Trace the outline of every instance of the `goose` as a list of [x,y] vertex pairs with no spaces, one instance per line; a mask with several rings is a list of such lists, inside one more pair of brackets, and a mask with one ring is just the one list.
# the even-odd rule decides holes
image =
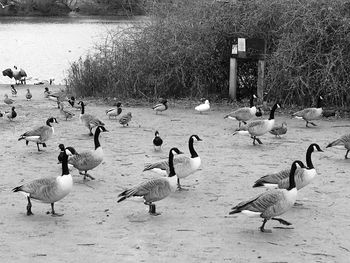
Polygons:
[[293,162],[290,170],[289,179],[289,185],[287,189],[273,189],[265,192],[247,201],[240,202],[239,204],[232,208],[232,211],[228,213],[231,214],[241,213],[253,217],[259,217],[264,218],[263,223],[260,227],[260,231],[268,233],[273,232],[264,228],[267,221],[271,219],[277,221],[282,224],[286,225],[290,225],[292,224],[280,218],[274,217],[285,213],[287,211],[293,206],[296,201],[298,191],[296,185],[294,177],[295,177],[295,172],[297,168],[297,164],[302,168],[306,166],[300,161],[298,160]]
[[11,84],[11,92],[13,97],[16,97],[18,92],[17,91],[17,90],[13,84]]
[[19,141],[23,139],[26,140],[26,145],[28,145],[29,141],[34,141],[37,145],[38,151],[41,151],[38,144],[42,144],[44,148],[45,146],[46,148],[46,141],[50,139],[54,133],[54,129],[51,125],[51,123],[58,123],[56,118],[52,117],[51,117],[49,118],[48,118],[45,125],[26,132],[20,136],[21,137],[17,140]]
[[[92,151],[86,151],[74,154],[74,155],[69,158],[68,163],[70,164],[74,167],[79,170],[79,174],[84,175],[84,180],[88,177],[92,180],[96,179],[87,173],[87,171],[94,169],[96,167],[103,161],[104,155],[102,147],[99,141],[99,136],[101,132],[108,132],[108,130],[103,126],[98,126],[95,131],[94,138],[94,143],[95,149]],[[85,173],[82,172],[84,171]]]
[[31,100],[32,96],[32,95],[30,91],[30,89],[27,89],[26,97],[27,101]]
[[122,113],[122,109],[121,107],[122,105],[119,101],[116,105],[117,108],[111,108],[107,110],[106,109],[106,114],[110,120],[111,117],[115,117],[115,118],[121,114]]
[[85,114],[85,105],[83,101],[81,101],[77,104],[81,105],[81,111],[79,119],[80,119],[80,122],[84,124],[89,130],[89,135],[91,136],[93,135],[92,130],[92,128],[99,126],[104,126],[105,124],[96,117],[90,114]]
[[119,194],[118,197],[122,197],[117,201],[118,203],[128,198],[135,196],[143,197],[144,201],[144,204],[149,206],[149,213],[152,215],[158,215],[161,213],[156,213],[156,206],[152,203],[161,200],[167,197],[171,193],[176,191],[177,185],[177,176],[175,172],[173,161],[174,157],[174,154],[181,154],[182,152],[177,148],[171,148],[169,152],[169,156],[168,160],[169,166],[170,171],[168,177],[165,177],[154,179],[149,180],[128,189]]
[[195,110],[200,112],[200,114],[205,111],[208,111],[210,109],[210,105],[209,100],[205,100],[205,102],[204,103],[199,105],[195,107]]
[[[306,186],[317,176],[317,172],[312,162],[311,156],[314,151],[323,152],[319,145],[313,142],[308,148],[306,154],[306,162],[307,166],[303,169],[297,169],[295,176],[296,185],[298,190]],[[279,188],[284,189],[288,188],[289,182],[289,177],[290,169],[286,169],[277,173],[265,175],[259,179],[254,183],[253,187]]]
[[347,156],[350,150],[350,134],[345,134],[347,135],[344,135],[338,139],[328,144],[326,147],[327,148],[335,146],[344,146],[344,147],[347,151],[345,155],[345,159],[349,159],[348,158]]
[[[176,156],[174,159],[174,166],[177,174],[178,180],[178,190],[185,190],[181,186],[180,179],[184,178],[197,171],[201,164],[201,159],[195,150],[193,146],[194,140],[198,141],[202,141],[198,135],[191,135],[188,144],[191,157],[183,155]],[[150,164],[146,164],[143,171],[147,171],[151,170],[157,173],[164,175],[169,174],[170,170],[168,161],[160,161],[156,163]]]
[[[76,104],[75,101],[75,97],[73,96],[72,95],[70,99],[68,99],[68,103],[69,103],[71,107],[77,110],[81,110],[81,106],[80,104]],[[86,106],[86,104],[83,105]]]
[[128,124],[131,120],[132,116],[131,112],[128,112],[128,113],[124,115],[120,118],[119,123],[124,127],[126,126],[124,125],[129,126]]
[[2,72],[3,76],[7,76],[11,79],[14,78],[15,80],[15,84],[26,83],[25,79],[27,76],[26,72],[22,69],[18,70],[15,66],[13,71],[11,68],[8,68],[3,71]]
[[269,132],[277,137],[281,138],[280,134],[281,135],[283,135],[287,133],[287,123],[284,121],[280,126],[276,126],[270,131]]
[[163,140],[160,138],[159,133],[157,130],[155,133],[155,136],[153,140],[154,149],[157,151],[160,150],[163,143]]
[[156,111],[156,113],[157,115],[159,111],[160,112],[164,111],[168,109],[167,101],[168,100],[164,99],[160,102],[162,103],[157,104],[151,108],[155,111]]
[[67,122],[67,119],[72,119],[75,115],[75,114],[69,111],[64,109],[64,103],[60,102],[59,105],[60,103],[60,113],[65,119]]
[[51,216],[63,216],[63,214],[59,214],[55,212],[54,207],[54,203],[62,199],[70,193],[73,187],[73,181],[72,177],[69,172],[67,163],[68,157],[64,150],[63,152],[62,167],[62,174],[56,177],[52,178],[45,178],[37,179],[12,189],[13,192],[20,192],[24,194],[27,198],[28,202],[27,207],[27,216],[33,215],[31,208],[32,207],[31,200],[32,199],[46,203],[51,203]]
[[313,108],[307,108],[297,112],[296,111],[293,115],[292,113],[292,117],[303,119],[306,121],[306,127],[310,127],[308,125],[309,123],[313,125],[314,126],[318,126],[314,123],[310,121],[314,120],[321,119],[323,110],[322,107],[322,103],[323,99],[322,96],[320,96],[318,97],[317,106]]
[[228,118],[230,119],[234,119],[239,121],[239,127],[241,127],[241,123],[247,124],[247,121],[251,119],[255,116],[259,117],[262,116],[261,108],[258,108],[258,112],[256,107],[254,104],[254,99],[258,98],[253,93],[250,99],[250,107],[246,107],[240,108],[224,116],[224,119]]
[[15,108],[16,107],[12,106],[11,111],[7,112],[4,113],[6,113],[6,117],[11,121],[16,118],[17,114],[15,110]]
[[73,154],[77,154],[77,152],[74,147],[69,147],[71,146],[65,147],[64,144],[59,144],[59,147],[61,151],[59,155],[58,156],[58,163],[60,164],[62,163],[65,152],[66,152],[68,156],[75,155]]
[[8,105],[10,105],[14,103],[16,101],[14,100],[9,98],[7,94],[4,95],[5,99],[4,97],[4,103]]
[[253,140],[253,145],[255,145],[255,140],[260,144],[262,144],[261,140],[256,137],[262,135],[268,132],[273,128],[275,120],[274,119],[274,115],[276,108],[280,108],[280,104],[276,103],[271,110],[269,119],[261,120],[255,120],[251,122],[234,132],[233,135],[238,134],[249,134]]
[[44,96],[45,98],[49,98],[49,95],[52,93],[50,92],[48,87],[45,87],[44,92]]

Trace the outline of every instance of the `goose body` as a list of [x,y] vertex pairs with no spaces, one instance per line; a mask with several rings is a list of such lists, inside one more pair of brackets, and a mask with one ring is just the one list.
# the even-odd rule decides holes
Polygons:
[[158,114],[158,112],[162,112],[168,109],[167,101],[165,98],[161,103],[157,104],[151,108],[155,111],[156,111],[156,114]]
[[11,84],[11,92],[13,97],[16,97],[18,92],[17,93],[17,89],[13,86],[15,85]]
[[100,120],[96,117],[90,114],[86,114],[85,111],[85,106],[84,102],[80,101],[79,103],[81,106],[81,112],[79,118],[80,122],[84,124],[89,130],[89,135],[91,136],[93,135],[92,130],[95,127],[100,126],[104,126],[105,124]]
[[310,121],[315,120],[321,119],[323,110],[322,107],[322,100],[323,100],[322,96],[319,96],[317,103],[317,106],[313,108],[307,108],[297,112],[296,111],[293,115],[292,113],[292,117],[300,118],[306,121],[306,127],[310,127],[308,125],[309,123],[313,125],[314,126],[318,126],[314,123]]
[[64,151],[63,155],[62,166],[62,174],[54,178],[44,178],[38,179],[14,188],[12,192],[22,192],[26,196],[28,201],[27,210],[27,215],[33,215],[31,208],[32,207],[31,200],[32,199],[46,203],[50,203],[52,211],[51,212],[52,216],[60,216],[63,214],[57,214],[54,209],[54,203],[62,199],[70,193],[73,187],[73,181],[72,177],[69,172],[68,167],[67,161],[68,157]]
[[17,117],[17,114],[15,110],[15,109],[14,105],[11,109],[11,111],[6,113],[6,117],[11,121]]
[[29,102],[30,99],[31,101],[32,95],[29,88],[28,90],[27,88],[26,98]]
[[302,168],[305,165],[300,161],[294,161],[291,167],[289,177],[289,185],[287,189],[273,189],[265,192],[247,201],[240,202],[239,204],[232,208],[232,211],[228,214],[232,214],[241,213],[253,217],[260,217],[264,219],[263,223],[260,228],[260,231],[265,232],[271,232],[270,230],[266,230],[264,227],[267,221],[271,219],[278,221],[282,224],[287,225],[292,224],[280,218],[275,217],[283,214],[287,211],[293,206],[296,201],[297,195],[297,188],[295,184],[294,176],[298,163]]
[[280,103],[276,103],[271,110],[269,119],[261,120],[255,120],[240,128],[235,132],[234,131],[233,135],[238,134],[249,134],[253,140],[253,144],[255,145],[255,139],[259,144],[263,144],[257,136],[260,136],[272,130],[275,122],[274,117],[275,110],[280,107]]
[[22,69],[18,70],[15,66],[13,71],[11,68],[8,68],[3,71],[2,72],[3,76],[7,76],[11,79],[14,78],[16,84],[24,83],[24,84],[26,83],[26,79],[27,75],[25,71]]
[[153,179],[143,182],[122,192],[118,197],[122,197],[116,202],[120,202],[126,199],[134,196],[139,197],[143,197],[145,205],[149,205],[149,213],[153,215],[158,215],[155,210],[155,206],[153,202],[159,201],[165,198],[173,192],[175,192],[177,187],[177,178],[176,171],[173,164],[174,153],[178,154],[181,153],[177,148],[172,148],[169,152],[169,160],[168,160],[170,172],[168,177]]
[[163,140],[160,138],[159,133],[157,130],[155,133],[155,136],[153,140],[153,144],[154,148],[156,151],[160,150],[163,143]]
[[128,113],[124,115],[119,119],[119,123],[122,125],[124,126],[122,127],[128,126],[128,124],[131,120],[132,119],[132,115],[131,112],[128,112]]
[[4,103],[8,105],[10,105],[14,103],[16,101],[14,100],[9,98],[7,94],[5,94],[4,97]]
[[26,145],[28,145],[29,141],[35,142],[37,145],[38,151],[40,151],[39,144],[42,144],[44,148],[45,146],[46,148],[46,141],[47,141],[51,138],[54,133],[54,129],[51,125],[51,123],[58,123],[56,119],[56,118],[51,117],[46,121],[46,125],[42,126],[26,132],[20,136],[21,137],[17,140],[22,140],[22,139],[26,140]]
[[119,101],[116,106],[118,107],[116,108],[111,108],[107,110],[106,109],[106,114],[110,120],[111,116],[112,117],[116,118],[117,117],[122,113],[121,103]]
[[280,137],[280,135],[283,135],[287,133],[287,124],[288,123],[284,122],[279,126],[276,126],[270,131],[269,132],[277,137]]
[[[311,156],[312,152],[316,151],[323,152],[318,144],[312,143],[308,148],[306,154],[306,160],[307,166],[302,168],[297,168],[295,174],[295,178],[296,186],[298,190],[306,186],[317,176],[317,172],[312,162]],[[262,177],[256,181],[253,187],[261,187],[274,188],[287,189],[289,185],[289,179],[290,169],[286,169],[277,173],[269,174]]]
[[199,105],[195,107],[195,110],[200,112],[201,113],[205,111],[208,111],[210,109],[210,105],[209,100],[205,100],[205,103]]
[[350,150],[350,134],[347,134],[340,137],[340,138],[328,144],[326,148],[337,146],[344,146],[344,147],[347,151],[345,155],[345,159],[348,159],[348,157],[347,157]]
[[[189,157],[185,155],[178,155],[174,157],[173,163],[178,179],[178,188],[181,189],[180,179],[185,178],[191,174],[197,171],[201,165],[201,159],[195,150],[193,146],[194,140],[202,141],[198,135],[191,135],[189,139],[189,149],[191,156]],[[143,171],[150,171],[150,170],[163,175],[166,175],[170,173],[170,168],[168,160],[163,160],[165,161],[161,161],[151,164],[146,164]]]
[[94,143],[95,149],[91,151],[85,151],[73,154],[73,156],[69,157],[68,163],[72,165],[77,169],[78,169],[80,174],[84,175],[84,180],[88,177],[93,180],[96,179],[87,173],[87,171],[91,170],[98,166],[98,165],[102,163],[104,156],[103,150],[101,145],[99,141],[99,136],[101,132],[107,132],[107,131],[104,126],[98,126],[96,129],[94,136]]
[[67,122],[68,119],[72,119],[75,115],[75,114],[69,111],[64,109],[64,105],[61,101],[59,104],[60,104],[60,113]]

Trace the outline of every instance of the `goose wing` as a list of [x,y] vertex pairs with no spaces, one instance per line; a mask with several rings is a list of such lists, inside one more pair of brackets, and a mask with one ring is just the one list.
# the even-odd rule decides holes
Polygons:
[[42,179],[37,179],[14,189],[14,191],[21,191],[28,194],[31,198],[44,201],[50,200],[53,192],[56,190],[57,186],[56,182],[56,178],[40,178]]
[[83,167],[87,167],[90,166],[91,163],[94,158],[93,153],[89,151],[84,152],[78,153],[77,153],[73,155],[68,158],[68,163],[73,165],[75,167],[79,167],[79,168]]
[[46,137],[50,134],[50,132],[51,128],[46,125],[45,126],[41,126],[32,130],[28,131],[21,135],[24,137],[35,136]]
[[163,170],[168,172],[166,173],[168,174],[170,169],[169,167],[168,160],[162,160],[164,161],[155,162],[157,163],[146,164],[143,171],[151,170],[156,168],[157,169]]
[[92,126],[104,126],[105,124],[96,117],[90,114],[83,114],[81,118],[88,124],[90,124]]

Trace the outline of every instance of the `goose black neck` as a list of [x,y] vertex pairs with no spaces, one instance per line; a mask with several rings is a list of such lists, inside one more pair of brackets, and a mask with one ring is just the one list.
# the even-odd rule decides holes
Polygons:
[[68,157],[66,153],[64,152],[66,151],[61,151],[63,152],[62,167],[62,177],[63,175],[67,175],[69,174],[68,163]]
[[169,154],[169,161],[168,159],[169,167],[170,171],[168,177],[171,177],[175,175],[175,171],[173,161],[174,155],[172,151],[170,151]]
[[46,121],[46,125],[49,125],[47,126],[52,127],[49,119]]
[[191,156],[191,158],[195,158],[199,156],[198,155],[196,151],[195,150],[193,145],[194,141],[193,137],[191,136],[189,140],[189,149]]
[[84,112],[85,108],[84,110],[85,106],[84,103],[81,103],[81,114],[84,114]]
[[319,97],[317,103],[317,108],[321,108],[322,106],[322,101],[321,97]]
[[250,99],[250,107],[251,109],[254,105],[254,96],[252,95]]
[[289,180],[289,186],[287,190],[289,190],[287,191],[291,190],[296,187],[295,179],[295,175],[296,169],[297,168],[296,163],[293,163],[290,171]]
[[273,120],[274,118],[275,111],[277,108],[277,104],[275,104],[272,109],[270,113],[270,115],[269,120]]
[[99,140],[100,128],[97,128],[95,132],[94,137],[95,150],[101,146]]
[[313,169],[314,168],[311,157],[313,150],[313,146],[310,146],[307,151],[306,156],[306,160],[307,166],[309,169]]

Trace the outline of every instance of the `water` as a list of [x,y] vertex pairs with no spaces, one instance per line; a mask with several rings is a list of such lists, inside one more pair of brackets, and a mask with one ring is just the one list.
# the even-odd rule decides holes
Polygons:
[[[97,17],[91,18],[87,17],[83,18],[69,17],[56,18],[18,17],[0,17],[0,71],[16,66],[25,70],[28,76],[28,84],[55,78],[55,84],[65,84],[64,80],[67,75],[67,71],[71,63],[77,60],[80,56],[84,56],[93,51],[93,47],[97,44],[102,43],[110,32],[123,30],[129,27],[134,23],[141,20],[141,18],[133,20],[122,20],[115,18]],[[14,80],[4,76],[0,72],[0,84],[14,83]]]

